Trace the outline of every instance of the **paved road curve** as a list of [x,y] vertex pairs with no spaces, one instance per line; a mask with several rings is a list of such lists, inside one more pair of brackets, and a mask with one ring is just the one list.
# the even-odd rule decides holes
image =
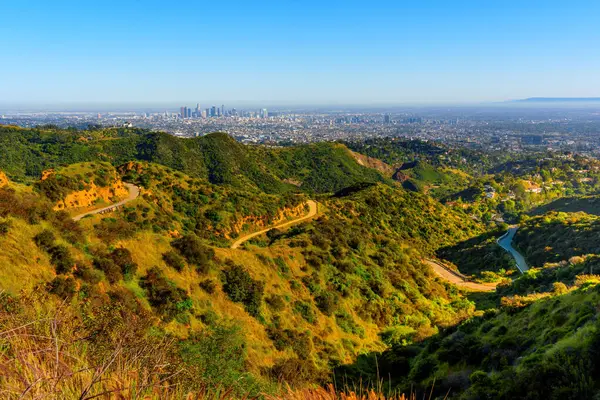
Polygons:
[[308,214],[300,218],[293,220],[274,226],[264,229],[260,231],[249,234],[237,239],[231,246],[232,249],[237,249],[240,245],[249,240],[265,233],[272,229],[279,229],[288,227],[304,221],[311,218],[317,214],[317,204],[314,200],[309,200],[305,203],[309,205],[309,210]]
[[423,262],[432,267],[435,273],[443,279],[460,287],[476,291],[494,291],[496,288],[496,284],[483,284],[472,282],[466,280],[456,273],[449,270],[443,266],[439,263],[433,260],[423,260]]
[[129,183],[123,183],[128,188],[129,192],[129,196],[124,200],[109,206],[99,209],[87,212],[73,217],[73,221],[78,221],[87,216],[96,214],[111,210],[119,207],[135,199],[139,196],[140,191],[139,187]]
[[504,249],[512,255],[516,262],[517,267],[522,274],[529,269],[524,257],[515,249],[512,246],[512,242],[515,235],[517,231],[518,227],[511,227],[504,235],[497,240],[497,243]]

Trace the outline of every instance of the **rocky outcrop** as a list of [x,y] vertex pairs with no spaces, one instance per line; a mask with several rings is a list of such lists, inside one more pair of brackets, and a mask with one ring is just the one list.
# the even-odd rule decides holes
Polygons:
[[404,173],[399,169],[392,175],[392,179],[394,179],[394,180],[402,183],[410,179],[410,177]]
[[138,173],[139,174],[143,172],[144,166],[140,163],[131,161],[127,163],[122,165],[117,168],[118,172],[122,175],[129,171],[134,171]]
[[380,160],[373,158],[367,156],[359,153],[348,150],[358,164],[366,167],[374,169],[378,171],[382,174],[387,177],[391,177],[394,172],[394,168],[388,164]]
[[5,186],[8,185],[9,181],[6,175],[1,171],[0,172],[0,188]]
[[76,208],[82,208],[94,206],[99,201],[103,201],[107,203],[111,203],[116,202],[125,198],[129,195],[129,191],[120,180],[119,180],[109,186],[105,187],[100,187],[91,182],[85,190],[77,191],[69,193],[63,200],[58,202],[54,207],[55,210],[62,210]]
[[270,218],[267,216],[248,216],[240,218],[231,224],[229,231],[218,232],[228,239],[229,239],[234,235],[238,235],[246,230],[245,227],[251,227],[250,231],[260,230],[272,225],[276,225],[289,219],[297,218],[306,214],[305,203],[301,203],[295,207],[280,209],[274,218]]

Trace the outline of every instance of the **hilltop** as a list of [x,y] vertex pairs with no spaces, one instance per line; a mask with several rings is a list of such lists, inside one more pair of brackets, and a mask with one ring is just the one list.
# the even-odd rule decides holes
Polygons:
[[294,191],[319,192],[332,192],[361,181],[384,182],[385,178],[379,173],[358,163],[347,148],[340,144],[323,143],[287,148],[273,148],[246,146],[239,143],[225,133],[215,133],[196,138],[182,139],[164,133],[148,132],[136,129],[116,128],[92,131],[80,131],[38,128],[28,129],[0,127],[0,168],[15,180],[38,179],[44,171],[65,164],[85,162],[104,161],[116,166],[132,161],[146,161],[166,166],[195,178],[205,179],[214,184],[227,185],[241,189],[275,193]]

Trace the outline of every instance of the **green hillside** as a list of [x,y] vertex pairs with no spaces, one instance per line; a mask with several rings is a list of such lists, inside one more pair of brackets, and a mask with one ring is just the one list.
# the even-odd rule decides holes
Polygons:
[[566,293],[558,290],[546,297],[539,296],[526,302],[518,299],[507,299],[501,309],[488,311],[483,315],[426,340],[419,346],[395,348],[377,356],[377,372],[374,355],[365,358],[353,368],[341,370],[340,374],[363,376],[373,379],[377,376],[393,376],[391,385],[401,390],[410,390],[410,385],[416,385],[424,392],[433,386],[433,398],[442,398],[448,393],[453,393],[452,398],[465,399],[479,399],[483,398],[504,399],[526,398],[531,399],[591,399],[599,393],[600,389],[598,354],[600,342],[597,304],[600,299],[599,285],[582,284],[579,288],[575,287]]
[[158,163],[196,178],[203,178],[214,184],[224,184],[245,190],[254,189],[269,193],[281,193],[298,189],[291,182],[297,182],[301,190],[311,192],[332,192],[355,183],[364,181],[379,182],[385,180],[378,172],[359,165],[343,146],[327,143],[280,149],[254,147],[242,145],[226,134],[216,133],[197,138],[183,139],[164,133],[152,133],[134,129],[113,128],[91,131],[62,130],[38,128],[27,129],[0,126],[0,169],[5,171],[13,180],[38,179],[43,171],[60,165],[91,161],[107,161],[116,166],[134,160]]
[[[45,186],[13,183],[0,191],[0,245],[3,249],[0,282],[4,303],[18,305],[0,313],[0,332],[33,317],[30,308],[48,317],[67,312],[69,325],[61,325],[62,339],[78,357],[81,369],[116,350],[109,338],[122,337],[121,345],[132,351],[142,341],[156,347],[155,358],[138,368],[151,368],[161,357],[170,358],[170,368],[184,368],[190,372],[169,381],[186,391],[206,385],[226,385],[239,394],[273,390],[278,379],[296,387],[328,381],[332,366],[352,362],[359,354],[381,350],[392,344],[419,341],[472,315],[474,307],[461,293],[440,280],[420,260],[441,246],[449,246],[481,232],[483,228],[465,215],[448,209],[430,197],[382,184],[359,186],[347,196],[320,196],[320,216],[290,229],[254,238],[237,251],[227,248],[235,237],[305,213],[305,196],[291,193],[273,194],[260,191],[258,184],[243,191],[235,181],[215,183],[208,178],[196,178],[155,161],[171,159],[162,145],[153,163],[133,161],[122,164],[115,170],[108,164],[67,164],[56,170],[61,186],[70,189],[70,179],[90,179],[117,174],[119,178],[140,186],[140,196],[117,211],[73,222],[66,212],[52,211],[54,193]],[[275,150],[270,161],[276,174],[293,174],[289,165],[310,165],[324,181],[316,188],[335,188],[358,179],[359,168],[344,157],[347,151],[342,146],[319,145],[324,159],[332,149],[343,160],[338,170],[318,172],[319,162],[310,161],[309,148]],[[2,385],[17,385],[18,365],[3,378]],[[212,361],[217,354],[237,354],[234,359],[218,366]],[[106,375],[106,382],[115,382],[123,371],[112,368]],[[79,343],[69,332],[82,331],[91,338]],[[42,322],[31,327],[31,335],[39,334],[49,327]],[[294,172],[294,179],[307,178],[307,169]],[[49,360],[37,359],[37,368],[49,368]],[[24,343],[5,339],[5,344],[16,348]],[[229,142],[229,137],[214,135],[210,140]],[[21,288],[38,289],[25,297]],[[60,301],[67,301],[68,309],[60,310]],[[376,179],[379,175],[372,171],[365,175]],[[251,149],[248,154],[272,150]],[[252,174],[239,175],[241,179],[251,179]],[[222,161],[231,155],[222,154],[217,157]],[[136,324],[124,323],[135,316]],[[67,378],[61,384],[72,385]]]
[[591,254],[600,254],[600,243],[597,239],[600,232],[600,218],[583,212],[575,213],[565,213],[559,212],[531,218],[527,220],[517,232],[514,241],[531,265],[541,267],[548,263],[565,262],[573,257]]

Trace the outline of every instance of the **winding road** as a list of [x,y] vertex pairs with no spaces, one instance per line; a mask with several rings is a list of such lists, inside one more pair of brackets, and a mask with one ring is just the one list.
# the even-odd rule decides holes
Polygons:
[[512,242],[515,235],[517,231],[518,227],[511,227],[506,233],[497,240],[497,242],[501,247],[512,255],[516,262],[516,266],[522,274],[529,269],[524,257],[515,249],[512,246]]
[[[434,260],[423,260],[423,262],[431,266],[435,273],[443,279],[452,283],[457,286],[473,290],[482,291],[492,291],[496,289],[496,284],[481,284],[469,281],[459,273],[451,270],[443,265],[439,262]],[[497,240],[498,245],[511,254],[515,260],[518,269],[522,274],[529,269],[524,257],[515,249],[512,246],[513,239],[517,231],[518,227],[511,227],[506,233]]]
[[317,204],[314,200],[309,200],[305,203],[309,206],[309,210],[308,214],[302,217],[277,225],[249,234],[239,238],[231,245],[231,249],[237,249],[240,245],[249,240],[253,238],[263,234],[273,229],[279,229],[288,227],[304,221],[311,218],[317,214]]
[[102,213],[106,211],[111,211],[135,199],[139,196],[140,190],[138,186],[128,183],[122,183],[128,188],[129,194],[127,198],[117,203],[113,204],[109,206],[87,212],[76,216],[72,218],[74,221],[78,221],[87,216]]
[[[423,260],[424,263],[430,266],[439,277],[462,288],[478,291],[494,291],[497,286],[493,284],[482,284],[469,281],[459,273],[448,269],[439,262],[434,260]],[[289,221],[240,237],[231,245],[231,249],[236,249],[248,240],[266,233],[272,229],[282,229],[299,223],[314,217],[317,213],[317,203],[313,200],[309,200],[305,203],[309,206],[309,211],[305,216]],[[78,221],[87,216],[102,213],[106,211],[111,211],[137,198],[140,193],[140,189],[135,185],[128,183],[123,183],[129,189],[129,196],[125,199],[109,206],[87,212],[73,217],[73,221]],[[517,262],[517,266],[522,273],[528,269],[526,262],[522,255],[512,247],[511,243],[517,229],[513,227],[504,235],[497,240],[498,244],[507,251],[511,253]]]
[[458,273],[451,270],[443,266],[440,262],[433,260],[426,260],[428,259],[422,261],[427,265],[431,266],[435,273],[444,280],[454,284],[459,287],[471,290],[478,291],[494,291],[496,288],[496,284],[482,284],[474,282],[468,281]]

